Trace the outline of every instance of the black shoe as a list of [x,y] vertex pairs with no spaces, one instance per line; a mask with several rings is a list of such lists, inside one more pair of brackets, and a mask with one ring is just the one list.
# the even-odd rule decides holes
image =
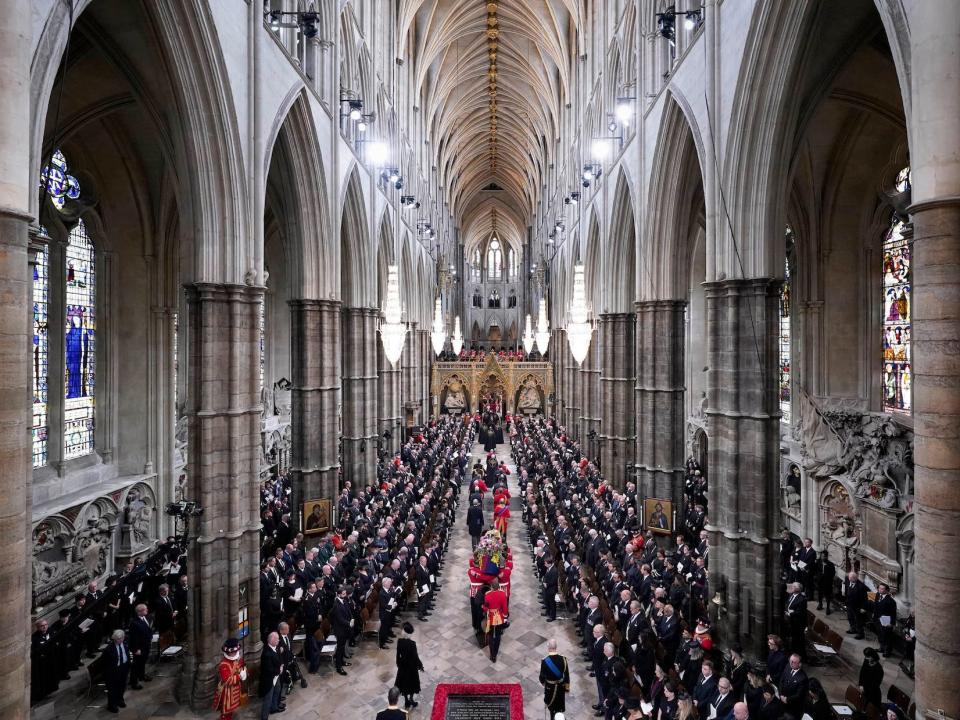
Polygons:
[[856,633],[856,631],[852,629],[848,629],[846,632],[846,634],[851,635],[855,635]]
[[348,643],[350,647],[356,647],[356,642],[352,640]]
[[546,622],[552,622],[556,621],[556,618],[551,618],[549,616],[546,620]]
[[352,663],[348,662],[344,662],[343,664],[343,668],[344,667],[352,666]]
[[412,701],[411,705],[415,708],[418,707],[419,703],[416,701]]
[[855,639],[861,640],[865,639],[865,638],[864,634],[860,633],[862,634],[855,635]]
[[305,679],[301,679],[301,688],[305,689],[308,685],[306,680]]
[[118,704],[118,705],[120,708],[124,708],[126,707],[126,703],[125,702],[121,700]]
[[380,645],[379,643],[379,648],[382,649],[387,649],[386,645],[385,643],[381,643]]
[[831,613],[831,610],[828,608],[827,607],[826,614],[828,617]]
[[495,656],[491,658],[491,660],[494,664],[495,663],[497,662],[497,658]]
[[603,709],[603,705],[602,705],[598,703],[591,706],[593,710],[601,710]]
[[339,675],[347,676],[349,674],[342,668],[337,668],[336,671]]
[[131,685],[131,687],[134,691],[135,690],[143,689],[143,685],[138,683],[138,684]]
[[817,610],[821,610],[823,609],[822,604],[818,604],[817,609]]
[[596,677],[596,673],[594,672],[590,672],[589,675],[591,678]]
[[144,675],[142,679],[143,681],[148,682],[152,681],[153,680],[153,676],[151,675]]
[[111,706],[107,706],[107,711],[113,713],[119,713],[119,709],[116,707]]
[[278,710],[281,711],[281,712],[286,710],[287,708],[286,704],[285,703],[281,703],[279,704],[278,705]]

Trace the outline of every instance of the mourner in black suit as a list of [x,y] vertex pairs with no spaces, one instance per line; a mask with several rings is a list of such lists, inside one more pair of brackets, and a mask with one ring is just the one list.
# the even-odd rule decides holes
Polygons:
[[146,664],[151,647],[153,631],[147,616],[147,606],[143,604],[138,604],[135,609],[135,616],[131,621],[128,631],[129,645],[132,655],[131,687],[139,690],[142,686],[139,681],[148,681],[153,679],[146,674]]
[[802,658],[806,657],[806,638],[805,634],[807,626],[807,599],[802,590],[802,586],[798,581],[788,588],[792,591],[785,602],[784,611],[790,633],[790,649]]
[[892,644],[893,630],[897,621],[897,603],[890,594],[887,584],[880,583],[878,587],[873,609],[873,616],[879,643],[879,650],[885,658],[892,653]]
[[780,696],[786,705],[788,710],[794,717],[799,718],[803,713],[804,705],[807,699],[809,681],[803,669],[800,656],[794,652],[789,659],[789,666],[784,671],[779,683]]
[[102,653],[101,660],[105,676],[108,701],[107,710],[113,713],[119,713],[119,708],[126,707],[124,695],[131,664],[131,653],[125,642],[125,633],[121,630],[116,630],[112,635],[111,640]]
[[824,551],[818,558],[816,565],[816,580],[818,595],[818,601],[817,610],[823,609],[824,601],[826,604],[826,615],[831,614],[831,604],[833,600],[834,590],[834,583],[836,576],[836,567]]
[[543,578],[543,600],[545,605],[548,623],[556,620],[557,607],[556,598],[559,588],[559,574],[551,555],[547,555],[545,559],[546,569]]
[[864,639],[864,626],[863,613],[867,604],[867,589],[865,584],[861,581],[855,571],[850,571],[844,585],[844,591],[849,628],[846,634],[853,634],[858,639]]
[[261,720],[268,720],[270,714],[278,711],[283,707],[280,703],[281,684],[280,679],[283,669],[282,650],[279,645],[279,633],[271,632],[268,636],[261,655],[259,687],[259,696],[261,700],[261,709],[260,716]]
[[474,498],[467,513],[466,522],[471,538],[473,549],[476,549],[483,531],[485,521],[480,501]]
[[347,599],[348,591],[346,587],[341,586],[331,612],[331,624],[336,640],[336,646],[334,662],[337,673],[341,675],[346,675],[345,667],[345,652],[346,644],[351,635],[351,626],[353,622],[352,611]]

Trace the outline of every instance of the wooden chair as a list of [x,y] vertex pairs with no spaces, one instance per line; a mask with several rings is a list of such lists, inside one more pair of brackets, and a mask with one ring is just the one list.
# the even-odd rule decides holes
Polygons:
[[379,632],[381,624],[378,615],[376,619],[371,619],[371,613],[367,608],[363,608],[361,611],[362,626],[361,637],[372,634],[376,636]]
[[858,687],[851,684],[847,687],[844,698],[847,704],[856,711],[861,712],[863,711],[863,699]]
[[910,698],[906,693],[895,685],[891,685],[887,692],[887,700],[893,703],[903,711],[906,711],[910,704]]

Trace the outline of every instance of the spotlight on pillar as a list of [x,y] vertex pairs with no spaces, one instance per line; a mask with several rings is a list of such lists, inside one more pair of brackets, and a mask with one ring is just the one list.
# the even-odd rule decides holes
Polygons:
[[362,118],[362,109],[363,105],[361,100],[353,100],[348,103],[350,108],[349,115],[350,119],[354,121],[360,121]]
[[535,339],[537,347],[541,355],[546,355],[550,340],[550,334],[549,325],[547,317],[546,304],[546,299],[541,298],[539,304],[539,310],[537,328]]
[[525,323],[525,331],[522,339],[524,351],[528,355],[533,351],[535,339],[533,334],[531,318],[530,314],[527,313]]
[[307,12],[300,15],[298,21],[298,25],[303,36],[308,39],[316,38],[319,32],[318,24],[319,20],[318,14],[313,12]]
[[367,148],[367,160],[375,167],[381,167],[386,164],[389,158],[389,150],[386,144],[382,142],[370,142]]
[[381,338],[385,354],[391,365],[395,367],[401,356],[405,340],[406,328],[402,322],[402,310],[400,302],[399,267],[391,264],[388,268],[388,281],[386,302],[384,310],[385,318],[380,327]]
[[435,301],[435,306],[433,324],[431,335],[431,339],[435,355],[439,356],[442,352],[446,341],[445,329],[443,320],[441,298],[438,296]]
[[458,315],[455,319],[454,333],[451,339],[452,349],[458,357],[463,347],[463,338],[461,329],[460,316]]
[[576,264],[574,270],[574,276],[573,295],[570,308],[570,320],[567,325],[567,334],[571,353],[578,364],[582,366],[588,352],[592,334],[592,327],[588,319],[588,312],[586,300],[584,272],[583,264]]
[[626,97],[622,98],[618,98],[617,104],[615,110],[616,119],[623,125],[629,125],[633,118],[634,112],[633,102],[634,98],[630,97]]

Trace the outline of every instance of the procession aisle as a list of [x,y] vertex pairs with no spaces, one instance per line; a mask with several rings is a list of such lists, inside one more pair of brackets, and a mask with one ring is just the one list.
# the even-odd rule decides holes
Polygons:
[[[498,445],[498,456],[510,466],[511,519],[508,539],[515,544],[510,607],[512,625],[504,634],[496,665],[490,661],[486,650],[478,647],[471,623],[467,570],[472,551],[465,521],[468,486],[464,483],[440,582],[442,586],[428,622],[417,622],[415,611],[402,614],[401,621],[408,620],[415,626],[414,636],[425,671],[421,673],[422,691],[410,718],[429,718],[437,683],[521,683],[527,720],[544,718],[543,692],[538,680],[539,664],[546,651],[547,638],[557,637],[560,651],[571,660],[572,694],[568,696],[568,717],[584,718],[593,716],[589,706],[596,701],[596,687],[580,658],[572,621],[545,622],[537,596],[538,581],[534,573],[522,518],[516,470],[509,455],[509,445]],[[340,720],[370,720],[385,704],[386,693],[395,680],[395,643],[380,651],[374,640],[365,639],[354,650],[348,677],[337,676],[326,663],[317,676],[308,676],[309,688],[294,690],[283,718],[336,718]],[[474,447],[471,462],[486,457],[481,444]],[[492,521],[489,495],[484,510],[488,524]]]

